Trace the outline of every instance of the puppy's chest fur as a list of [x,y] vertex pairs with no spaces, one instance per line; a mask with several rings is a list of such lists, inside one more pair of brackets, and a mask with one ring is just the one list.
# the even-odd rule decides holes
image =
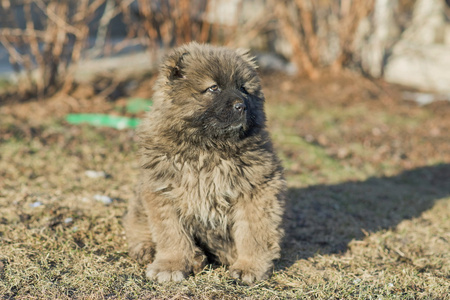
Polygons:
[[172,173],[171,180],[159,181],[155,187],[155,192],[159,192],[165,197],[171,200],[178,210],[180,217],[185,223],[219,231],[225,233],[232,220],[233,205],[244,195],[251,195],[254,186],[253,182],[262,174],[255,174],[254,168],[250,168],[237,163],[232,159],[224,159],[216,155],[209,153],[199,154],[198,160],[182,161],[177,155],[171,158],[166,158],[160,167],[164,168],[166,173]]

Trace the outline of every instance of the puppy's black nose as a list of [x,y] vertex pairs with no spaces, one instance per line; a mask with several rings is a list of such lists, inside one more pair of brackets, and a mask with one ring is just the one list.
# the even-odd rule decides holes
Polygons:
[[237,111],[242,113],[243,112],[247,109],[246,105],[244,103],[240,102],[234,104],[234,109]]

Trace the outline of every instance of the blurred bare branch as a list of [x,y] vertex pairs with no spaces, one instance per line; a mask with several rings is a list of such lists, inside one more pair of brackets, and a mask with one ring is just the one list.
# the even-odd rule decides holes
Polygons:
[[[290,9],[288,7],[285,3],[278,2],[273,4],[275,5],[274,10],[280,23],[280,29],[291,46],[293,54],[292,56],[292,60],[299,70],[303,70],[311,78],[317,78],[319,73],[314,63],[310,54],[314,53],[314,49],[307,50],[305,41],[308,37],[309,32],[305,31],[302,35],[299,30],[299,24],[289,16]],[[309,42],[309,45],[315,44],[313,42]],[[302,14],[308,14],[307,12]]]
[[[369,15],[373,8],[374,4],[373,0],[364,1],[358,0],[344,0],[340,1],[334,0],[315,1],[309,0],[292,0],[278,1],[272,0],[271,3],[274,9],[281,33],[292,47],[292,60],[296,65],[299,70],[304,72],[311,78],[317,78],[320,73],[320,68],[329,67],[335,71],[341,70],[352,57],[354,50],[354,41],[356,32],[361,20]],[[337,46],[331,41],[338,40]],[[324,53],[332,57],[325,57]]]
[[374,7],[374,0],[363,1],[345,0],[341,6],[341,10],[339,22],[339,28],[338,33],[340,45],[340,53],[331,66],[332,70],[336,71],[340,71],[343,67],[351,58],[355,50],[354,45],[355,34],[361,20],[371,13]]
[[0,36],[12,38],[17,38],[25,36],[33,35],[37,38],[41,40],[43,40],[45,36],[45,31],[39,30],[33,30],[32,32],[28,31],[25,31],[21,29],[13,28],[0,28]]
[[[355,52],[355,37],[361,21],[371,14],[375,0],[279,0],[244,1],[208,0],[82,0],[76,1],[40,0],[22,0],[20,8],[25,18],[25,24],[20,26],[11,21],[18,16],[12,11],[20,6],[16,3],[8,0],[0,0],[2,14],[9,17],[0,30],[0,41],[9,53],[11,64],[16,72],[24,74],[22,88],[37,95],[41,98],[58,90],[68,91],[73,84],[73,74],[83,54],[93,58],[101,55],[125,50],[129,47],[136,46],[149,50],[155,61],[158,50],[173,47],[193,40],[242,47],[251,47],[256,42],[263,50],[283,48],[283,54],[295,64],[299,72],[311,78],[318,78],[325,67],[338,72],[350,62]],[[120,41],[116,43],[111,42],[113,22],[121,22],[122,35]],[[89,35],[95,42],[87,52]]]
[[[32,2],[36,4],[45,14],[45,15],[59,27],[63,28],[64,32],[71,33],[75,35],[80,34],[79,30],[71,25],[65,20],[60,17],[52,8],[53,8],[59,4],[61,8],[64,6],[68,6],[68,2],[61,3],[57,3],[51,2],[46,4],[41,0],[29,0],[25,2],[28,7]],[[31,22],[32,20],[30,15],[26,18],[27,22]]]
[[[17,24],[10,27],[0,29],[0,42],[6,49],[10,56],[10,61],[21,82],[18,92],[23,95],[28,94],[42,98],[61,89],[67,91],[72,86],[73,80],[72,74],[86,44],[89,32],[89,20],[93,17],[89,13],[100,7],[105,0],[96,1],[84,0],[76,2],[51,0],[47,1],[39,0],[24,0],[22,8],[25,20],[25,29],[21,29]],[[3,13],[14,15],[11,5],[5,5],[5,1],[2,1]]]
[[90,49],[90,56],[94,57],[99,55],[104,49],[106,45],[107,35],[108,29],[113,18],[122,13],[125,8],[126,10],[134,0],[120,1],[120,6],[116,4],[115,0],[103,0],[102,2],[106,1],[105,8],[100,20],[98,27],[97,34],[95,39],[95,43],[92,49]]

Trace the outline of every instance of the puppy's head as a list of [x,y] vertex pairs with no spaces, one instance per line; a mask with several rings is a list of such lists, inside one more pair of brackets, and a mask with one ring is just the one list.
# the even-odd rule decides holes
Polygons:
[[255,64],[246,51],[190,43],[174,50],[166,59],[161,68],[160,75],[155,88],[155,97],[160,111],[168,118],[172,117],[178,119],[178,126],[173,126],[172,129],[186,132],[190,134],[212,139],[241,139],[254,134],[264,127],[265,119],[263,108],[264,98],[257,73]]

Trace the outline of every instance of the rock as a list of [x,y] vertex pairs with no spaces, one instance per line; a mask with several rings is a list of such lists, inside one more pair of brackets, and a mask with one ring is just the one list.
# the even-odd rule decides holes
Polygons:
[[95,200],[103,203],[107,205],[112,203],[112,199],[109,197],[105,195],[98,195],[98,194],[94,196],[94,198]]
[[401,40],[392,48],[392,53],[388,58],[385,68],[384,77],[386,81],[416,88],[427,91],[440,92],[446,93],[450,92],[450,41],[447,41],[446,34],[450,27],[450,24],[445,20],[444,11],[444,1],[438,0],[418,0],[415,5],[411,24],[402,35]]
[[107,176],[105,172],[103,171],[86,170],[85,173],[86,176],[90,178],[105,178]]
[[36,208],[42,206],[42,203],[39,201],[37,201],[30,204],[31,209],[32,208]]
[[450,93],[450,46],[435,44],[426,46],[402,42],[394,48],[393,54],[386,65],[384,77],[386,81],[416,88],[421,90],[445,93]]

